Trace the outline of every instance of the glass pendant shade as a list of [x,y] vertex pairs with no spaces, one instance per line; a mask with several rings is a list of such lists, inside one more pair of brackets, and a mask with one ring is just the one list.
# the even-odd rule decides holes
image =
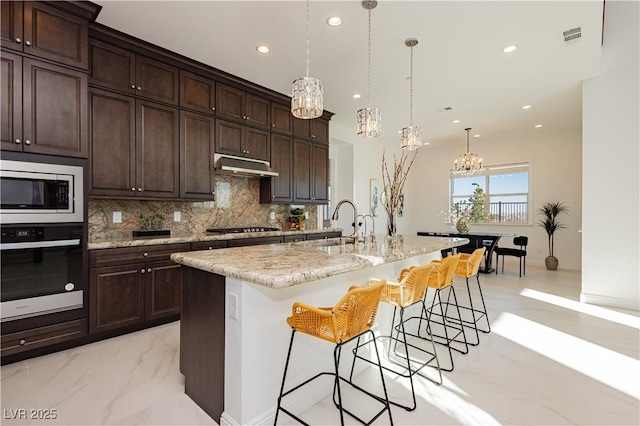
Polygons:
[[476,171],[482,169],[482,160],[479,155],[480,154],[471,153],[469,149],[469,133],[472,128],[466,128],[465,130],[467,133],[467,149],[466,153],[460,155],[455,159],[454,164],[454,171],[459,173],[466,174],[471,174]]
[[422,128],[418,126],[410,126],[401,129],[401,148],[410,151],[416,150],[423,146],[422,137]]
[[380,136],[382,127],[381,114],[380,110],[377,108],[369,108],[364,108],[357,111],[357,134],[362,137],[369,138],[374,138]]
[[320,117],[323,112],[323,92],[322,83],[318,79],[310,77],[302,77],[294,80],[292,87],[292,98],[291,111],[294,117],[302,119],[312,119]]

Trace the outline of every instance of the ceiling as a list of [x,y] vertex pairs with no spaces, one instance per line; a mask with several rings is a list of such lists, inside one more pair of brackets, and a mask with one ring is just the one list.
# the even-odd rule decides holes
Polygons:
[[[371,105],[382,110],[384,144],[399,144],[398,129],[409,125],[409,92],[410,50],[403,42],[412,36],[420,41],[414,50],[413,123],[423,128],[423,139],[433,147],[462,143],[466,139],[465,126],[481,136],[476,142],[513,138],[534,132],[554,132],[581,128],[581,81],[596,76],[600,71],[603,1],[468,1],[401,1],[381,0],[372,12],[372,62]],[[305,74],[305,1],[94,1],[104,7],[96,21],[284,94],[290,94],[291,82]],[[367,12],[358,1],[312,1],[310,7],[311,45],[310,76],[321,80],[324,87],[324,108],[336,114],[332,120],[332,135],[355,135],[355,112],[367,104]],[[562,31],[582,27],[582,39],[572,44],[564,44]],[[325,21],[331,15],[341,15],[344,24],[331,28]],[[256,52],[257,44],[267,44],[272,51],[265,56]],[[502,53],[501,49],[512,43],[520,48],[512,54]],[[352,99],[352,93],[362,93],[362,99]],[[542,128],[534,129],[534,124],[544,124]]]

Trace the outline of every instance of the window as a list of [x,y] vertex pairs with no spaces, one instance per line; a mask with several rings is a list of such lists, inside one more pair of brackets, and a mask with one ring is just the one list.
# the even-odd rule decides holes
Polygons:
[[529,164],[521,164],[494,166],[488,166],[470,176],[450,171],[450,211],[454,216],[462,212],[468,215],[471,222],[476,223],[503,223],[518,224],[529,223]]

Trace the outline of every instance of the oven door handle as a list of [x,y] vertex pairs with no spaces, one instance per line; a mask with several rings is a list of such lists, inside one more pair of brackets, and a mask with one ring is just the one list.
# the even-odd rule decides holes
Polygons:
[[24,249],[37,248],[57,247],[70,246],[76,246],[80,245],[80,239],[72,239],[70,240],[41,241],[30,242],[4,243],[0,244],[0,250]]

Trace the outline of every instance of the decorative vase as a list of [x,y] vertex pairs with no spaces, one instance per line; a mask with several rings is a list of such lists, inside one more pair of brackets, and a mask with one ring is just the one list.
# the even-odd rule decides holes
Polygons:
[[545,265],[547,270],[557,270],[559,261],[556,257],[552,256],[549,256],[545,258]]
[[470,228],[470,224],[469,220],[465,217],[461,217],[456,223],[456,230],[461,234],[465,234],[469,232]]
[[387,236],[392,237],[396,234],[397,230],[396,229],[396,218],[395,214],[387,212],[388,219],[387,224]]

